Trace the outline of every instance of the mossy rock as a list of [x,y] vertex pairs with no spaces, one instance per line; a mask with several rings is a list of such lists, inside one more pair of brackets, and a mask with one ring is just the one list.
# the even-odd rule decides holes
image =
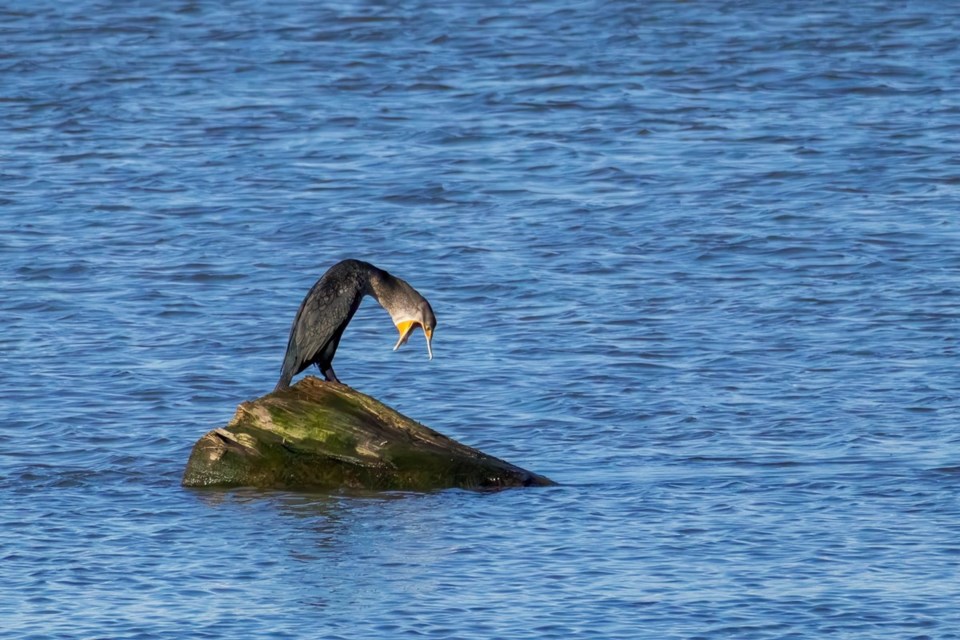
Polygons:
[[182,482],[187,487],[228,487],[243,486],[299,490],[334,490],[345,489],[425,491],[447,488],[488,489],[523,486],[543,486],[555,484],[549,480],[457,442],[406,417],[369,396],[341,384],[322,381],[308,376],[293,386],[241,404],[228,426],[208,432],[193,447]]

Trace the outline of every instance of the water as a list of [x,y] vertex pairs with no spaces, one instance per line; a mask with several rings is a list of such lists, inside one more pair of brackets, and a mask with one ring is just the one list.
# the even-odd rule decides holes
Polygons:
[[[954,3],[872,1],[833,8],[800,3],[559,2],[258,3],[9,2],[0,11],[0,632],[3,638],[618,638],[960,638],[960,375],[956,364],[960,326],[960,90],[960,11]],[[290,322],[303,295],[327,267],[346,256],[366,259],[407,279],[430,299],[439,320],[432,363],[419,336],[396,354],[388,316],[368,300],[347,331],[335,364],[340,378],[440,431],[563,483],[543,490],[357,496],[183,489],[178,484],[190,447],[201,434],[228,421],[237,403],[269,391],[277,379]]]

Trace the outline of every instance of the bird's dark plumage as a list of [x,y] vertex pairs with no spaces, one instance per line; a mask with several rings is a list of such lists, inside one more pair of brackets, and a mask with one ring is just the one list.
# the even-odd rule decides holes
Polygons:
[[301,304],[291,329],[277,390],[288,387],[293,377],[312,364],[316,364],[327,380],[339,382],[332,368],[332,361],[345,328],[355,313],[365,295],[373,295],[390,314],[401,333],[397,346],[403,343],[417,325],[424,329],[429,346],[436,320],[429,303],[406,282],[393,276],[369,263],[356,260],[345,260],[332,266],[313,286]]

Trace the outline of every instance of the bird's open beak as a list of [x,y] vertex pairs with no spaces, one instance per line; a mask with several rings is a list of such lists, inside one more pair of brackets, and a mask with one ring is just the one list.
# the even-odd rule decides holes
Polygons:
[[399,338],[393,349],[395,351],[401,346],[406,343],[410,336],[418,325],[412,321],[403,321],[396,324],[397,328],[400,333]]
[[[399,338],[393,349],[395,352],[401,345],[405,344],[416,328],[421,326],[420,324],[412,321],[403,321],[396,325],[400,334]],[[428,332],[424,327],[424,332],[426,337],[429,359],[433,360],[432,347],[432,332]]]

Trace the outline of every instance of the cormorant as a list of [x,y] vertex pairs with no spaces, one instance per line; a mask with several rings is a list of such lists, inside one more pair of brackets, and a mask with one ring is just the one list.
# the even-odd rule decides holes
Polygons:
[[288,387],[294,376],[315,363],[328,381],[339,382],[332,368],[332,361],[343,333],[365,295],[372,295],[390,315],[400,334],[394,350],[404,344],[417,327],[422,328],[426,337],[429,359],[433,358],[431,344],[436,318],[428,301],[406,282],[366,262],[350,259],[335,264],[315,283],[302,302],[292,325],[277,390]]

